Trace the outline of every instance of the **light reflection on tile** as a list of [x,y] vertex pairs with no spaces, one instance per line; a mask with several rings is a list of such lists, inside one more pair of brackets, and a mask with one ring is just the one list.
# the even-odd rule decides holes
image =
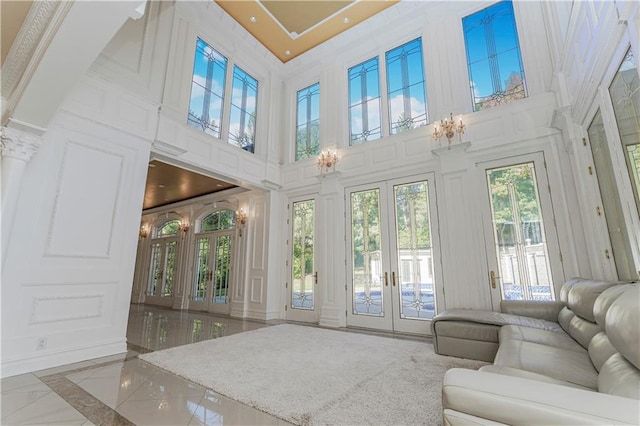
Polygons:
[[139,425],[212,425],[276,425],[288,423],[248,406],[215,393],[205,388],[136,358],[137,354],[229,335],[269,326],[264,323],[222,317],[204,313],[177,311],[151,306],[131,305],[127,334],[130,347],[127,353],[113,355],[13,377],[2,380],[2,424],[16,425],[33,424],[67,425],[120,424],[127,420]]

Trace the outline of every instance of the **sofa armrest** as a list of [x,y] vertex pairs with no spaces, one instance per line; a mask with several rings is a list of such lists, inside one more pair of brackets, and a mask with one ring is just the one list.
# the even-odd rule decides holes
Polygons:
[[535,318],[554,322],[558,322],[558,316],[564,305],[564,303],[552,301],[532,301],[510,300],[503,300],[501,303],[501,312],[508,314],[517,315]]
[[460,413],[494,422],[514,425],[526,423],[533,424],[572,425],[581,424],[640,424],[640,401],[634,399],[531,380],[523,378],[473,370],[454,368],[445,373],[443,388],[443,408],[447,417],[447,411]]

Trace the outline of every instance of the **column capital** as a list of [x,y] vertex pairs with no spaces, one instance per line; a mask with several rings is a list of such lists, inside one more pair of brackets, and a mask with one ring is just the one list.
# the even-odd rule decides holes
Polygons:
[[0,151],[3,157],[14,158],[27,162],[30,160],[33,155],[39,148],[41,144],[41,137],[37,135],[9,127],[3,126],[0,130]]

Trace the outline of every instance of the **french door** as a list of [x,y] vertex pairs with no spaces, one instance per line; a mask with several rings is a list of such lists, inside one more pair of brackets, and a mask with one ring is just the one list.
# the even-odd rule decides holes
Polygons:
[[196,234],[195,251],[195,261],[193,279],[190,296],[190,309],[199,310],[229,315],[230,309],[229,303],[231,291],[233,255],[234,248],[233,241],[234,230],[226,230],[203,234]]
[[316,202],[314,198],[307,198],[294,201],[289,205],[290,215],[289,219],[291,234],[288,245],[290,251],[289,278],[286,285],[287,289],[287,319],[295,321],[318,322],[318,314],[321,300],[318,294],[318,284],[316,238]]
[[149,276],[145,297],[145,303],[155,304],[167,306],[172,306],[177,276],[179,237],[164,237],[151,240],[151,254]]
[[501,300],[555,300],[557,290],[553,283],[564,283],[564,275],[551,200],[550,190],[543,153],[536,153],[528,155],[507,158],[477,164],[478,171],[483,175],[479,181],[485,183],[484,212],[485,237],[489,273],[488,280],[494,309],[498,311]]
[[436,265],[440,265],[434,180],[432,174],[371,184],[347,189],[347,247],[348,269],[347,325],[352,326],[421,334],[429,334],[429,320],[435,315],[437,299],[443,294],[440,279],[441,273]]

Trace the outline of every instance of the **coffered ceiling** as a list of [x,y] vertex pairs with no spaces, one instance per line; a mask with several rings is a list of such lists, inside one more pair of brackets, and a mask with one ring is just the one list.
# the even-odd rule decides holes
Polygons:
[[277,57],[283,62],[288,61],[393,5],[400,0],[358,0],[354,1],[320,0],[215,0],[223,9]]

